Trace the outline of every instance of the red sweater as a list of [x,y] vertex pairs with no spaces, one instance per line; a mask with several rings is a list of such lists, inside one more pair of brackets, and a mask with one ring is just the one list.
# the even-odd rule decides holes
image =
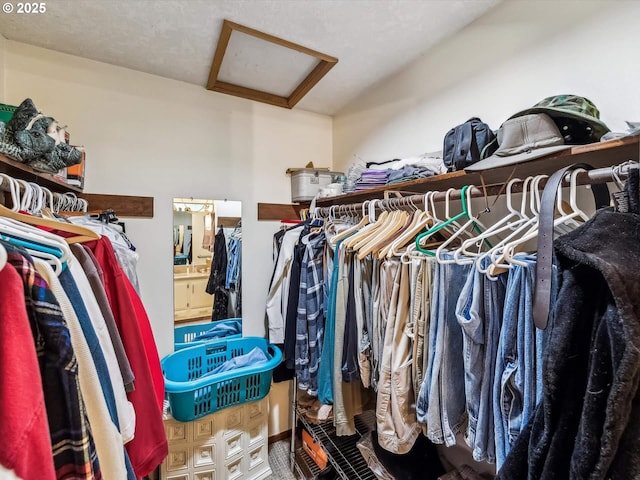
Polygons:
[[128,358],[135,377],[135,390],[127,394],[136,411],[136,425],[134,439],[125,445],[136,475],[142,477],[154,470],[168,454],[168,446],[162,416],[162,403],[164,392],[164,384],[156,347],[149,322],[141,302],[119,264],[109,240],[103,236],[102,238],[85,244],[94,254],[104,273],[104,287]]
[[22,280],[12,265],[8,264],[0,271],[0,365],[4,366],[0,379],[0,437],[2,444],[0,451],[0,464],[14,471],[19,478],[51,480],[56,478],[46,410],[34,340],[26,310]]

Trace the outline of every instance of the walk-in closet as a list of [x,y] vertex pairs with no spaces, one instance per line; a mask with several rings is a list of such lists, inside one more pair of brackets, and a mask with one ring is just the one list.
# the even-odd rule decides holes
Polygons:
[[640,349],[640,71],[636,66],[640,2],[600,0],[56,0],[28,3],[6,0],[0,14],[0,434],[0,480],[552,480],[640,480]]

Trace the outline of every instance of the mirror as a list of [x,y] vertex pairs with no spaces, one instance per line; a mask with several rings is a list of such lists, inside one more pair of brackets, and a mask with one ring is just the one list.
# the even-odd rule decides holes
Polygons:
[[[236,201],[184,198],[173,198],[173,219],[174,319],[176,326],[185,331],[192,331],[198,325],[209,328],[212,321],[241,318],[241,248],[242,244],[241,213],[241,202]],[[183,339],[178,339],[178,329],[176,329],[176,342],[182,343]]]

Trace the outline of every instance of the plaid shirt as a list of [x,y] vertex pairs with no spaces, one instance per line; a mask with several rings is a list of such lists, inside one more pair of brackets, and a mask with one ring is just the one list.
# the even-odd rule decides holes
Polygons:
[[23,281],[26,305],[39,364],[51,438],[54,464],[57,478],[73,480],[102,478],[97,456],[80,389],[78,378],[78,366],[71,344],[69,332],[60,307],[47,284],[35,269],[30,257],[19,250],[5,244],[8,254],[8,262],[17,270]]
[[300,276],[300,282],[299,299],[297,312],[295,354],[295,367],[298,384],[300,389],[307,390],[310,395],[317,396],[318,392],[318,373],[324,330],[324,290],[323,257],[325,242],[325,232],[304,236],[301,241],[305,245],[305,249]]

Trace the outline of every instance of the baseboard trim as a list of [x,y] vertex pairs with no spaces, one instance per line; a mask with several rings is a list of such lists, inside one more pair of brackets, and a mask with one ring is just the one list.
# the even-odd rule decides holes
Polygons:
[[268,436],[268,444],[271,444],[291,437],[291,429],[284,431],[272,436]]

